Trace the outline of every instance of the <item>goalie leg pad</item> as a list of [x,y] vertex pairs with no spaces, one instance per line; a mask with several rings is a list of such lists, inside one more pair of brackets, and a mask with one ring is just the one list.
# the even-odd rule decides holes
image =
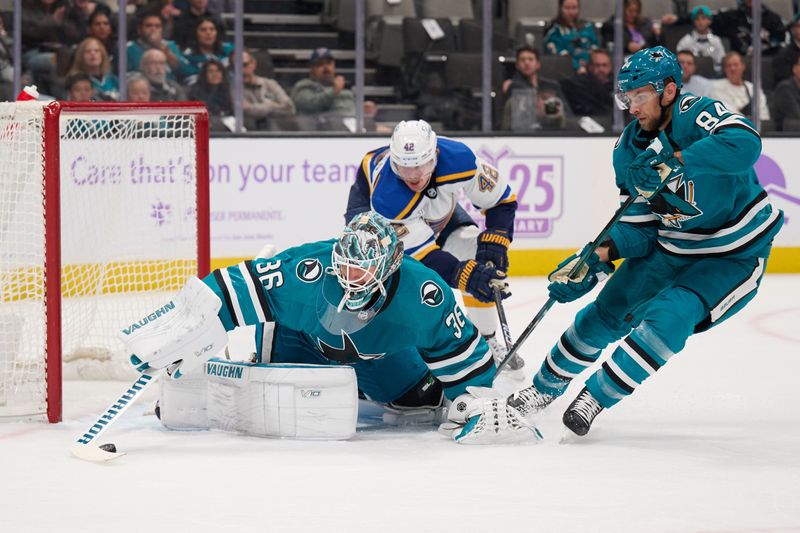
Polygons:
[[239,431],[253,436],[329,440],[349,439],[355,434],[358,410],[356,375],[350,366],[290,364],[263,364],[243,363],[212,359],[205,366],[208,383],[207,415],[210,427],[230,431]]
[[160,421],[166,428],[176,430],[197,430],[209,428],[207,413],[207,397],[208,379],[203,369],[196,369],[185,374],[178,380],[162,380],[159,401]]

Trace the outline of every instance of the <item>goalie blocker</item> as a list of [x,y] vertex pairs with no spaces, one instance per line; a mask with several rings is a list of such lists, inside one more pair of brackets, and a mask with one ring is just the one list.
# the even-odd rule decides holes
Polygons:
[[159,401],[161,422],[167,428],[180,430],[213,428],[244,433],[252,436],[331,440],[349,439],[355,434],[358,408],[357,389],[355,372],[351,367],[298,364],[270,364],[235,362],[215,358],[206,362],[203,371],[184,375],[182,379],[163,381]]

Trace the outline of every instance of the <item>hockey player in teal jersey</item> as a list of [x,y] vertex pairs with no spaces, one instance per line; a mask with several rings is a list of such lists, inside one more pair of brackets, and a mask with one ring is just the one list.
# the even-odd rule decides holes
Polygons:
[[674,55],[662,46],[639,51],[626,61],[619,72],[617,101],[635,117],[622,133],[614,148],[613,163],[622,202],[634,194],[637,198],[579,274],[570,280],[567,275],[580,254],[565,259],[550,276],[549,296],[560,303],[572,301],[591,291],[601,277],[615,270],[609,261],[626,258],[592,303],[583,308],[546,357],[530,386],[508,397],[508,404],[530,419],[565,392],[569,383],[595,362],[610,343],[623,339],[608,359],[590,377],[562,417],[565,426],[578,435],[586,435],[597,415],[633,393],[636,388],[682,350],[689,336],[709,329],[733,316],[756,295],[775,236],[783,224],[783,212],[773,208],[754,171],[761,149],[760,135],[746,118],[725,108],[721,102],[681,92],[682,70]]
[[495,373],[495,365],[487,344],[463,313],[446,283],[434,272],[411,258],[403,259],[403,248],[390,224],[377,213],[368,212],[355,216],[337,240],[310,243],[288,249],[268,259],[257,259],[215,271],[203,280],[223,302],[218,314],[226,332],[243,325],[274,323],[274,329],[264,328],[265,347],[260,351],[262,363],[301,363],[350,365],[355,369],[359,389],[370,399],[397,410],[442,407],[445,398],[452,399],[465,392],[468,386],[490,387]]

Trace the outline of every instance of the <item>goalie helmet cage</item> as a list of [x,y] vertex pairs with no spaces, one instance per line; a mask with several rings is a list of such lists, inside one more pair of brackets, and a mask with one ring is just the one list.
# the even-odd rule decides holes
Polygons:
[[[210,271],[208,116],[205,106],[197,103],[89,103],[35,102],[0,103],[0,418],[45,414],[51,423],[62,418],[62,371],[91,379],[128,378],[131,370],[116,332],[142,318],[182,286],[190,275],[204,276]],[[124,372],[99,370],[116,365]]]

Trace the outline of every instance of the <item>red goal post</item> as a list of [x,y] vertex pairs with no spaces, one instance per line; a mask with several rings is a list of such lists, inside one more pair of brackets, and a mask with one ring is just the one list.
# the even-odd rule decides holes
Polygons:
[[197,103],[89,103],[35,102],[0,103],[0,336],[0,418],[45,414],[51,423],[62,418],[62,374],[85,379],[129,379],[131,370],[115,332],[141,317],[182,286],[190,274],[204,276],[210,270],[208,115],[204,105]]

